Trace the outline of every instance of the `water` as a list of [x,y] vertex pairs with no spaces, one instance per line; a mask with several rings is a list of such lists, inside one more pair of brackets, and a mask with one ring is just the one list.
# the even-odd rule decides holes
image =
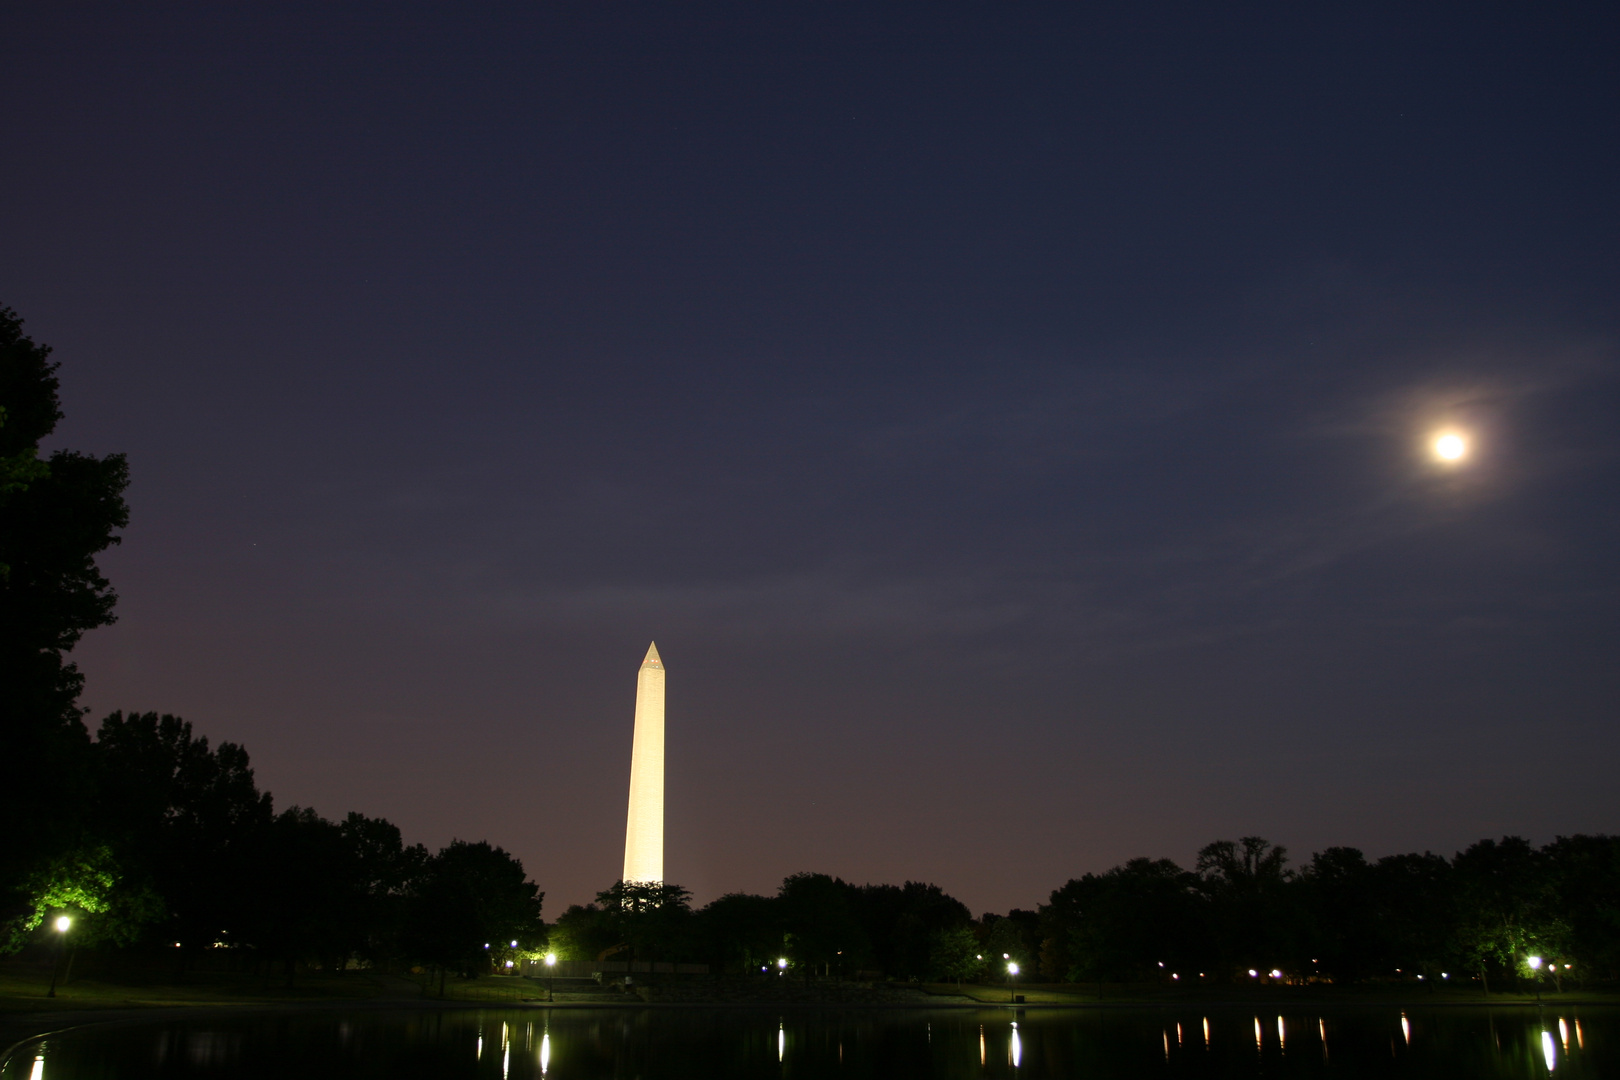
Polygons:
[[771,1011],[737,1009],[380,1010],[260,1014],[107,1025],[70,1032],[24,1048],[0,1072],[0,1080],[143,1080],[147,1078],[474,1078],[512,1080],[796,1078],[1282,1077],[1577,1078],[1620,1076],[1620,1009],[1562,1007],[1544,1010],[1343,1008],[1324,1012],[1220,1009]]

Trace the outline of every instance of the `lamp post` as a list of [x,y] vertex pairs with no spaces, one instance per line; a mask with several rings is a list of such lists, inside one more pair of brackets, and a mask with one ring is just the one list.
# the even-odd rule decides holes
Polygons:
[[1539,1006],[1540,1001],[1540,972],[1543,965],[1543,961],[1541,957],[1537,955],[1532,955],[1527,958],[1527,963],[1532,971],[1532,977],[1535,985],[1536,999]]
[[1013,991],[1013,977],[1019,973],[1019,965],[1015,962],[1009,960],[1006,966],[1009,992],[1009,1003],[1016,1003],[1016,997]]
[[554,970],[557,960],[555,952],[548,952],[544,958],[544,963],[547,969],[548,977],[548,1003],[554,1000],[553,984]]
[[52,998],[56,997],[56,985],[61,966],[61,962],[65,949],[65,939],[72,922],[70,917],[64,915],[58,917],[54,923],[54,928],[58,934],[58,948],[50,985],[47,996]]

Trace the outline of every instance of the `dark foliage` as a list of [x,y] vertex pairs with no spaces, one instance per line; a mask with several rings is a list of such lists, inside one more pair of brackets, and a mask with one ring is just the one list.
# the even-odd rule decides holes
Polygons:
[[544,925],[541,920],[542,894],[534,883],[527,880],[521,863],[502,849],[483,842],[454,841],[428,862],[408,905],[407,952],[435,966],[473,976],[490,969],[490,949],[505,950],[514,939],[520,948],[534,949],[544,941]]
[[75,703],[83,676],[65,656],[87,630],[113,622],[114,593],[97,568],[94,557],[119,540],[115,531],[127,524],[127,465],[120,454],[98,459],[63,449],[41,463],[36,450],[61,417],[55,364],[49,361],[50,350],[23,335],[21,321],[10,309],[0,308],[0,688],[0,836],[0,924],[14,934],[32,918],[32,882],[84,842],[87,736]]
[[1395,855],[1370,862],[1355,848],[1327,848],[1296,872],[1283,851],[1258,838],[1218,842],[1201,850],[1197,873],[1186,872],[1168,860],[1134,860],[1103,875],[1087,875],[1056,890],[1041,911],[1043,954],[1061,952],[1071,980],[1127,980],[1184,978],[1245,979],[1279,971],[1290,980],[1480,979],[1484,982],[1527,978],[1526,958],[1543,957],[1545,977],[1559,984],[1569,976],[1610,981],[1620,973],[1620,837],[1576,835],[1537,849],[1520,838],[1481,841],[1449,860],[1431,853]]

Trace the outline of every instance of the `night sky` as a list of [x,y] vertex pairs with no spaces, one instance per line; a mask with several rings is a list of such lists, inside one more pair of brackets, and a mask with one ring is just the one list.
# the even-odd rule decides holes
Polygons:
[[[1620,9],[1608,4],[615,4],[13,4],[0,76],[0,294],[57,353],[67,416],[50,445],[130,456],[132,523],[103,565],[121,595],[120,621],[79,646],[91,723],[114,708],[177,712],[211,738],[244,742],[276,803],[389,817],[415,842],[487,839],[517,854],[546,891],[548,917],[610,885],[620,873],[636,667],[654,638],[669,669],[667,876],[706,900],[814,869],[861,881],[933,880],[977,911],[1034,906],[1065,880],[1143,854],[1189,863],[1204,842],[1259,833],[1303,858],[1327,845],[1448,854],[1484,836],[1620,831],[1620,199]],[[1427,447],[1442,427],[1469,434],[1472,454],[1447,467]]]

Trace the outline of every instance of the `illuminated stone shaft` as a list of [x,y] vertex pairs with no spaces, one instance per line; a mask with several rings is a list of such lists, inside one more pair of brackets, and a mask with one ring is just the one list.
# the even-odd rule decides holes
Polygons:
[[623,877],[626,882],[663,883],[663,869],[665,669],[653,642],[641,665],[638,675]]

